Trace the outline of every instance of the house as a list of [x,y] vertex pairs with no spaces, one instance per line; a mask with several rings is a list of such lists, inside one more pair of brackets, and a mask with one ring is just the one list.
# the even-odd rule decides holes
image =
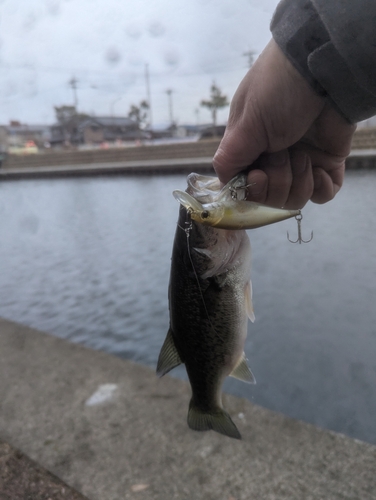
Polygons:
[[101,117],[90,117],[80,123],[77,129],[79,142],[84,144],[123,141],[128,141],[146,138],[148,138],[148,134],[140,129],[137,122],[127,117],[113,117],[103,116]]
[[51,128],[51,144],[58,145],[69,143],[75,145],[89,144],[114,143],[120,141],[130,141],[149,138],[149,134],[139,128],[137,122],[127,117],[91,116],[86,116],[82,118],[77,117],[72,121],[64,126],[60,124],[54,124]]
[[25,148],[25,145],[33,143],[36,148],[42,148],[49,145],[51,137],[50,127],[47,125],[30,125],[22,124],[17,121],[12,121],[7,125],[0,126],[0,151],[16,152]]
[[151,132],[153,138],[158,139],[166,138],[177,139],[182,139],[198,137],[200,134],[203,127],[206,128],[206,126],[200,126],[196,125],[184,124],[178,125],[174,123],[172,124],[161,123],[154,126]]

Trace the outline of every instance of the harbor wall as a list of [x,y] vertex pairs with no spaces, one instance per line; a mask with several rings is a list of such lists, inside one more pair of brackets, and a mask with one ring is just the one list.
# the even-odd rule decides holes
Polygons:
[[[66,151],[52,151],[26,156],[8,155],[3,162],[0,169],[0,179],[12,179],[16,178],[77,175],[100,175],[134,173],[140,174],[159,173],[188,172],[195,171],[203,173],[214,173],[212,166],[212,159],[220,143],[220,139],[191,142],[132,146],[121,148],[97,149],[81,151],[76,150]],[[346,162],[346,169],[376,169],[376,127],[357,131],[353,140],[352,151]]]

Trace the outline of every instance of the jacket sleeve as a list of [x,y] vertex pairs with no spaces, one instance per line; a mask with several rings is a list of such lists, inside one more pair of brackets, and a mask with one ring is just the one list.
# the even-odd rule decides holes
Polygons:
[[271,23],[272,36],[281,49],[317,93],[327,98],[336,109],[350,122],[354,123],[376,114],[376,0],[282,0],[278,5]]

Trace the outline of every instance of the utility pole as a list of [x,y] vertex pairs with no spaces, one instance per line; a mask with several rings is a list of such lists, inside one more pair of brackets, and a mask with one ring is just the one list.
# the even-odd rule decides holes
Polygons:
[[166,93],[168,97],[169,108],[169,112],[170,122],[172,126],[174,124],[173,113],[172,98],[172,94],[174,92],[170,89],[168,89],[167,88]]
[[71,87],[73,91],[74,102],[74,106],[77,112],[78,106],[77,87],[78,80],[73,76],[69,82],[68,83]]
[[253,65],[255,58],[256,52],[252,50],[249,50],[243,53],[244,58],[245,56],[248,60],[248,68],[251,68]]
[[114,107],[115,103],[121,100],[122,98],[122,96],[119,96],[111,102],[110,107],[110,114],[111,118],[114,118]]
[[145,77],[146,85],[147,97],[149,108],[149,126],[151,130],[152,128],[152,115],[151,96],[150,88],[149,71],[148,64],[145,64]]
[[199,108],[197,108],[195,109],[196,121],[196,125],[199,126],[200,118],[200,112]]

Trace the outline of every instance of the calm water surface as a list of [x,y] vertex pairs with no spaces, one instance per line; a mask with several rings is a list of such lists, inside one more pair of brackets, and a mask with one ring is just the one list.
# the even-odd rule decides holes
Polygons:
[[[185,175],[167,176],[93,178],[4,182],[0,184],[0,315],[58,336],[149,365],[154,367],[168,327],[167,289],[171,250],[179,206],[170,193],[174,189],[185,189]],[[231,379],[226,382],[226,390],[274,410],[376,444],[376,195],[376,172],[348,173],[345,185],[334,201],[323,206],[310,204],[304,209],[303,234],[307,238],[313,228],[314,240],[306,245],[292,245],[286,241],[286,230],[295,236],[296,224],[293,220],[249,232],[253,250],[253,282],[256,323],[250,324],[246,353],[258,383],[253,387]],[[184,370],[179,368],[172,373],[184,377]]]

